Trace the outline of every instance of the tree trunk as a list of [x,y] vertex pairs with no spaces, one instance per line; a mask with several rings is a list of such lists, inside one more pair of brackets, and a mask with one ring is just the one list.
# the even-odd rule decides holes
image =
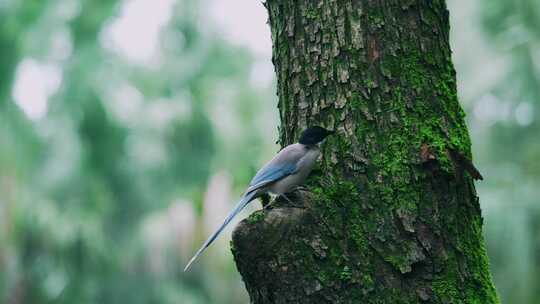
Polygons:
[[273,43],[273,58],[278,80],[279,109],[281,118],[280,141],[283,146],[294,142],[307,125],[321,125],[338,132],[324,144],[320,170],[315,171],[308,184],[309,191],[299,191],[296,196],[299,207],[274,202],[274,207],[257,212],[239,224],[233,235],[232,247],[235,259],[253,303],[499,303],[491,280],[482,234],[482,217],[472,177],[482,178],[471,164],[470,142],[462,110],[457,99],[455,73],[451,60],[448,13],[444,0],[396,1],[267,0]]

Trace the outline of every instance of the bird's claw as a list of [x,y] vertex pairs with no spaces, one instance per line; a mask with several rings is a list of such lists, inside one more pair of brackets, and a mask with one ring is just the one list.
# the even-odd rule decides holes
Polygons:
[[304,209],[305,207],[305,206],[297,204],[287,197],[287,195],[283,194],[280,195],[287,200],[291,207],[297,208],[301,208]]
[[288,198],[285,194],[281,194],[281,196],[287,200],[290,204],[294,204],[292,200]]

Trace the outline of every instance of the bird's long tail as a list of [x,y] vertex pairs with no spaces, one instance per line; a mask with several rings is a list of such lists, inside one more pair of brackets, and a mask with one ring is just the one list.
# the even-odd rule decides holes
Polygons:
[[257,191],[253,191],[243,196],[243,197],[225,219],[221,226],[209,237],[184,268],[184,271],[187,271],[193,262],[203,253],[206,248],[210,246],[223,230],[238,213],[251,201],[256,198]]

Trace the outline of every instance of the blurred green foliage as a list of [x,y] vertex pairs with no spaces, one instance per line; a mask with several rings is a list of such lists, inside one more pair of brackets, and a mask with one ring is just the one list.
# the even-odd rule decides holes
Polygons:
[[484,213],[486,220],[486,236],[495,282],[503,303],[537,303],[540,296],[540,122],[540,2],[533,0],[507,1],[499,0],[495,1],[483,0],[480,4],[480,21],[484,37],[498,61],[503,62],[503,68],[499,76],[486,90],[487,99],[475,106],[475,112],[489,105],[497,111],[496,119],[483,119],[484,126],[479,126],[480,147],[477,159],[489,177],[486,183],[481,186],[480,195],[485,204]]
[[[0,226],[0,303],[247,303],[246,293],[230,257],[212,259],[212,252],[187,274],[181,271],[189,255],[212,228],[209,223],[218,204],[204,208],[212,193],[233,191],[220,208],[226,210],[260,164],[277,150],[274,143],[277,120],[274,89],[255,85],[250,78],[257,60],[249,51],[226,42],[204,14],[206,1],[186,0],[171,1],[133,0],[120,1],[70,0],[31,1],[11,0],[0,1]],[[462,95],[474,144],[475,160],[487,180],[478,185],[486,223],[486,239],[496,285],[505,303],[535,303],[540,296],[540,186],[540,52],[540,2],[533,0],[482,0],[473,6],[465,0],[451,0],[451,17],[467,10],[469,23],[454,19],[453,37],[461,38],[479,28],[473,43],[453,43],[462,93],[476,87],[481,89]],[[126,13],[126,5],[145,1],[153,5],[171,3],[165,10],[170,15],[159,27],[158,54],[145,60],[145,48],[136,43],[148,34],[146,25],[160,19],[149,11],[122,35],[134,45],[118,46],[109,34]],[[31,78],[25,86],[17,87],[24,69],[57,86],[46,97],[45,111],[39,95],[42,85]],[[225,240],[218,255],[223,256],[228,251]],[[215,180],[226,190],[216,191]],[[474,63],[459,66],[465,59]]]
[[[206,231],[189,225],[175,227],[189,231],[196,236],[180,243],[174,236],[167,239],[169,248],[163,253],[144,237],[153,218],[166,218],[173,206],[190,213],[171,216],[199,217],[204,193],[212,173],[220,170],[230,172],[234,181],[244,184],[259,161],[256,155],[274,147],[259,143],[261,123],[252,118],[258,103],[269,104],[262,109],[272,108],[270,88],[255,88],[250,84],[249,73],[254,60],[247,51],[230,45],[210,30],[199,28],[199,1],[172,1],[166,12],[171,17],[159,29],[159,54],[149,63],[133,61],[107,41],[107,32],[122,16],[131,1],[56,0],[48,1],[13,1],[0,2],[0,67],[2,74],[0,85],[0,270],[0,303],[238,303],[246,299],[240,280],[230,267],[213,275],[195,271],[185,275],[181,270],[192,247]],[[61,72],[61,85],[48,97],[46,115],[32,114],[39,106],[36,95],[39,88],[31,83],[22,88],[22,101],[18,99],[14,81],[25,65],[44,69],[45,65]],[[218,103],[228,102],[230,107],[243,109],[245,117],[233,117],[227,128],[217,129],[215,123],[224,113],[211,113]],[[259,150],[245,152],[240,148],[249,142],[259,144]],[[227,161],[235,154],[242,156],[242,167]],[[236,136],[224,139],[230,129],[246,128]],[[163,268],[152,266],[164,255]],[[137,41],[139,33],[134,29],[132,40]],[[248,159],[246,152],[255,156]]]

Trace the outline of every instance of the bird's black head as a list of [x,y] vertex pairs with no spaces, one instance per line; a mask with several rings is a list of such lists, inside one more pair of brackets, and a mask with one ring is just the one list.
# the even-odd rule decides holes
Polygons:
[[300,143],[306,145],[314,145],[319,143],[324,140],[327,136],[332,134],[336,132],[330,131],[323,128],[319,126],[311,126],[313,127],[309,127],[305,130],[303,132],[300,137],[299,142]]

